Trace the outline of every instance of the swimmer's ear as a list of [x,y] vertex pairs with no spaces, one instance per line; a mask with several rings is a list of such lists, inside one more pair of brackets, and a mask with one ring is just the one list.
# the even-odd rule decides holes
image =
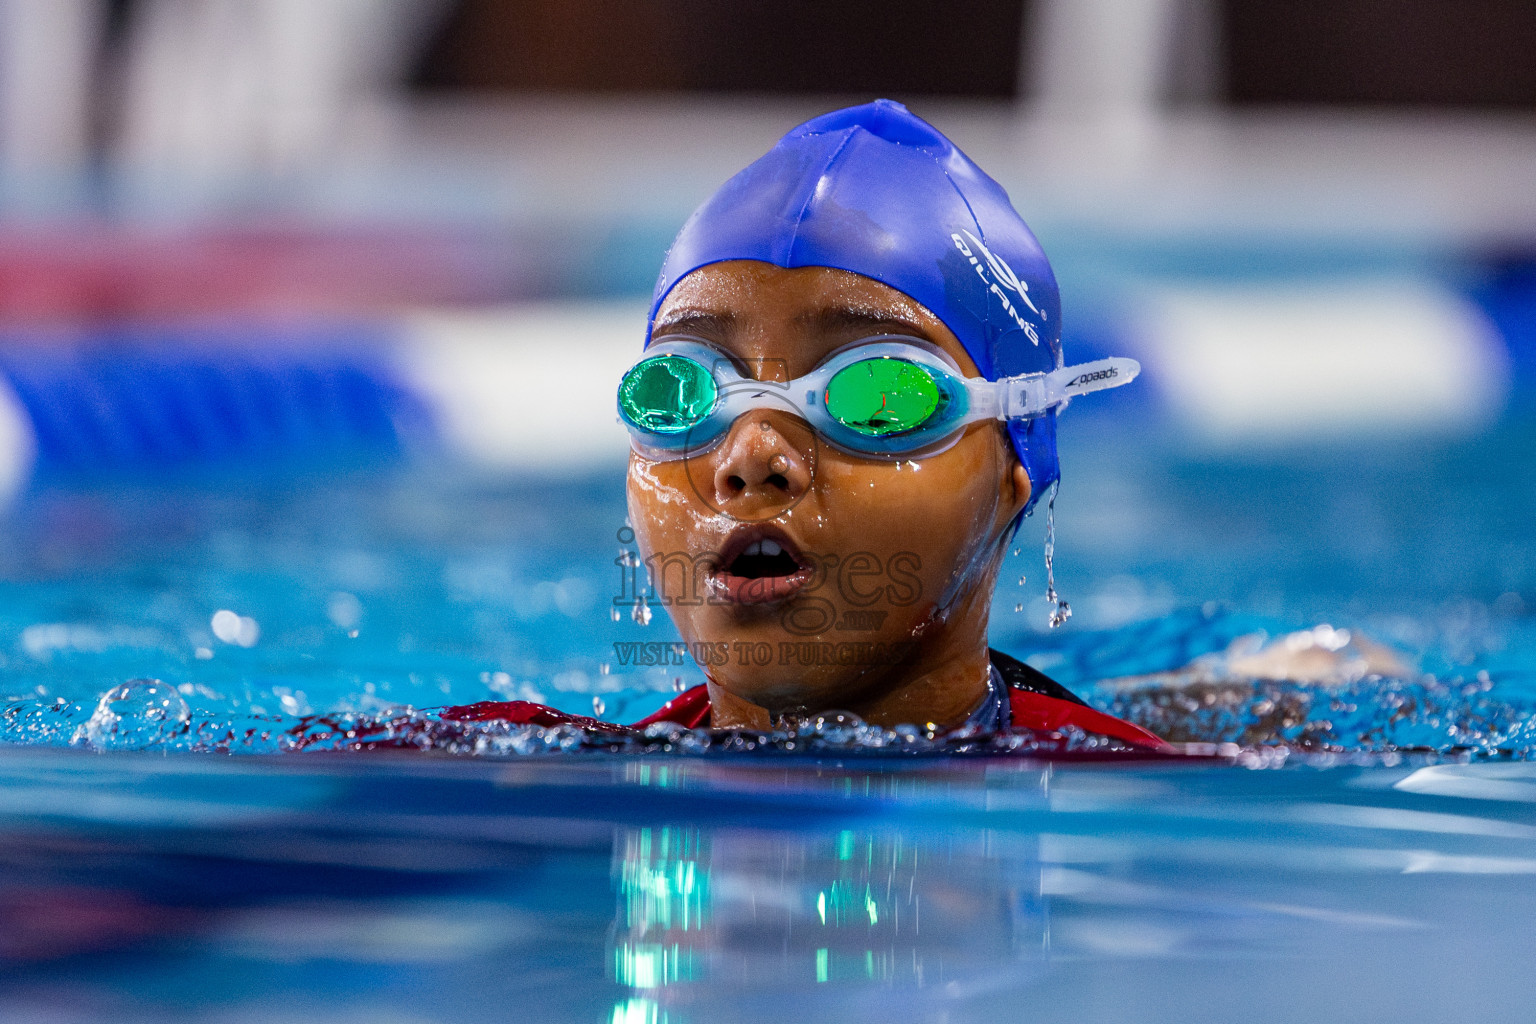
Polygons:
[[1016,457],[1012,462],[1009,480],[1011,484],[1010,520],[1016,520],[1027,506],[1032,495],[1032,485],[1026,469]]
[[1025,515],[1025,509],[1029,504],[1029,497],[1034,491],[1029,482],[1029,474],[1024,464],[1014,457],[1008,471],[1001,481],[1001,503],[999,508],[1001,532],[998,536],[998,543],[1008,543],[1018,530],[1018,526]]

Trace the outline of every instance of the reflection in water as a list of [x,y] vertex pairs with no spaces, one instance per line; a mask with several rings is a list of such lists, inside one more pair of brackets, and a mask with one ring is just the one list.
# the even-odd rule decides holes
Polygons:
[[710,874],[707,863],[700,865],[702,842],[700,830],[693,828],[640,828],[621,833],[621,850],[616,867],[620,898],[618,926],[622,934],[614,949],[615,978],[620,984],[639,989],[653,989],[698,978],[696,935],[704,929],[710,909]]
[[1536,998],[1528,932],[1536,914],[1536,764],[1308,765],[1264,772],[1193,763],[1032,765],[1012,760],[872,761],[670,758],[467,761],[411,757],[206,760],[0,749],[0,1021],[399,1020],[477,1024],[515,1019],[643,1024],[870,1024],[1209,1022],[1525,1020]]
[[1002,971],[1013,982],[1046,957],[1049,939],[1035,837],[1001,842],[988,832],[922,838],[890,829],[838,829],[810,834],[761,830],[648,827],[621,830],[616,836],[613,875],[619,896],[612,957],[615,980],[632,990],[614,1008],[612,1023],[682,1021],[687,1008],[715,1007],[746,990],[846,984],[867,999],[871,987],[893,991],[971,984]]

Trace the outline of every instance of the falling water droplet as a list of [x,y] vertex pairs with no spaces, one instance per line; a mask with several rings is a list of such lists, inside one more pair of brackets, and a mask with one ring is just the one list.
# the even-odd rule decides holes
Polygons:
[[610,663],[604,662],[599,665],[601,676],[607,676],[611,674],[611,667]]
[[610,610],[610,617],[612,621],[616,622],[620,621],[622,616],[618,607],[612,607]]
[[674,692],[681,693],[687,688],[682,677],[674,677],[672,684]]
[[1013,610],[1017,613],[1022,613],[1025,607],[1023,603],[1016,603]]
[[1044,558],[1047,575],[1047,585],[1046,598],[1053,606],[1048,619],[1050,628],[1060,628],[1071,616],[1072,612],[1069,604],[1058,595],[1054,585],[1054,550],[1055,546],[1054,525],[1054,507],[1060,480],[1052,483],[1048,499]]
[[601,718],[606,710],[606,704],[600,696],[594,695],[592,699],[592,705],[594,717]]
[[1027,581],[1027,577],[1025,575],[1021,575],[1018,580],[1018,585],[1022,587],[1026,585]]
[[652,618],[652,612],[643,594],[638,596],[631,614],[632,619],[637,625],[648,626]]
[[1069,603],[1058,598],[1055,601],[1055,606],[1050,614],[1048,621],[1051,628],[1058,628],[1071,618],[1072,611]]

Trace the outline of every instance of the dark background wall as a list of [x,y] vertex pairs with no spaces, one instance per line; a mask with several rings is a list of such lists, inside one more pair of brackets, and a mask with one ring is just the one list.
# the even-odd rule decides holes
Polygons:
[[892,93],[1005,97],[1015,93],[1023,11],[1018,0],[964,0],[960,2],[911,2],[907,0],[580,0],[463,0],[442,26],[420,66],[415,84],[430,89],[803,93]]
[[[426,49],[412,81],[421,90],[602,92],[817,93],[1011,97],[1029,70],[1020,66],[1030,4],[1014,0],[509,0],[458,0]],[[1218,97],[1236,105],[1293,103],[1536,107],[1536,0],[1214,0],[1220,45]]]
[[1226,55],[1226,90],[1231,101],[1242,104],[1295,103],[1410,104],[1505,107],[1536,107],[1536,0],[1222,0],[1221,17]]

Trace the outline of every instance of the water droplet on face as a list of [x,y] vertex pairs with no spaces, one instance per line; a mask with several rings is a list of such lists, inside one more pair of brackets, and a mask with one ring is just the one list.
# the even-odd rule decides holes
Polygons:
[[606,710],[606,704],[600,696],[594,695],[592,699],[593,717],[601,718]]
[[103,695],[90,719],[76,731],[74,742],[98,750],[139,750],[159,746],[187,731],[191,715],[187,702],[173,686],[159,680],[137,678],[110,689]]
[[640,594],[631,612],[632,619],[637,625],[648,626],[652,618],[652,612],[644,596]]

